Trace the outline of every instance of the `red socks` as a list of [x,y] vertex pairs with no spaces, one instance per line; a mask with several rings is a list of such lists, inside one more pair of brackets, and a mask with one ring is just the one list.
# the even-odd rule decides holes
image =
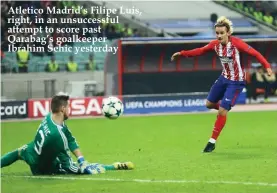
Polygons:
[[215,123],[213,131],[212,136],[211,138],[215,140],[217,140],[217,139],[220,134],[220,133],[225,125],[227,117],[225,116],[218,115],[217,118],[216,122]]

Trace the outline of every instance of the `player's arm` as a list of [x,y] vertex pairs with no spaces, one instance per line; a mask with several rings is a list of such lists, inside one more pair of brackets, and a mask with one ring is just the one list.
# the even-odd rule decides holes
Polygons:
[[68,128],[66,126],[65,132],[64,132],[66,137],[68,141],[68,146],[70,150],[76,157],[80,156],[81,153],[79,149],[79,146],[76,141],[75,137],[72,136],[72,134]]
[[171,58],[172,62],[176,57],[181,56],[188,57],[192,57],[202,55],[209,51],[210,51],[214,48],[215,42],[216,41],[211,41],[210,43],[200,48],[198,48],[190,50],[183,50],[179,52],[174,53]]
[[250,55],[255,57],[263,66],[266,69],[269,76],[272,74],[272,70],[270,65],[268,61],[261,55],[262,54],[250,46],[242,40],[240,39],[236,39],[234,42],[235,45],[239,50],[240,51],[244,52]]
[[84,157],[80,149],[78,144],[77,144],[76,140],[72,135],[72,134],[68,128],[67,128],[64,133],[65,133],[65,135],[68,141],[68,146],[70,150],[76,157],[78,159],[82,157]]
[[72,135],[69,129],[66,127],[65,133],[64,131],[66,137],[68,141],[68,146],[70,150],[75,156],[77,159],[78,163],[80,167],[80,172],[83,174],[92,174],[91,166],[90,165],[85,159],[80,149],[78,144],[77,144],[76,140]]

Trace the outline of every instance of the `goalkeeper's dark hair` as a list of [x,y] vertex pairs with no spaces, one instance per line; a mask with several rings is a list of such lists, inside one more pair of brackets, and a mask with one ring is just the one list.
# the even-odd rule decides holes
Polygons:
[[51,104],[51,109],[52,113],[58,113],[60,110],[62,106],[67,106],[69,98],[69,96],[67,95],[56,95],[52,97]]

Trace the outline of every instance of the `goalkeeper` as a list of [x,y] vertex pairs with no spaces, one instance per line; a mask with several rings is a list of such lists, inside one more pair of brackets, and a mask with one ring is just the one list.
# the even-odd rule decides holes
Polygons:
[[[103,173],[107,170],[118,170],[125,169],[123,170],[133,169],[134,167],[133,163],[129,162],[125,162],[123,163],[117,162],[111,165],[95,164],[97,163],[92,164],[87,162],[84,158],[75,139],[66,125],[64,121],[68,119],[69,115],[69,103],[68,105],[69,96],[65,95],[57,95],[52,98],[51,105],[51,109],[52,113],[49,113],[42,121],[37,131],[34,141],[20,148],[1,157],[1,168],[5,167],[10,165],[18,160],[24,160],[29,165],[33,175],[67,174],[94,174]],[[69,150],[77,157],[78,164],[73,163]]]

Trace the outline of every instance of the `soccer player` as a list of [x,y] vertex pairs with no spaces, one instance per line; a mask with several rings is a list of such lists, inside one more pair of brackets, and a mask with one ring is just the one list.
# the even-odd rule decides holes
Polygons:
[[[62,94],[53,97],[51,103],[51,109],[52,113],[49,113],[42,121],[32,142],[14,151],[8,153],[1,158],[1,168],[5,167],[10,165],[18,160],[24,160],[29,165],[33,175],[65,174],[94,174],[103,173],[107,170],[133,169],[134,167],[133,162],[125,162],[123,163],[117,162],[111,165],[95,164],[88,163],[85,159],[75,139],[66,125],[64,121],[68,119],[69,115],[69,96]],[[73,163],[69,150],[77,157],[78,164]]]
[[262,64],[266,71],[269,76],[273,73],[269,63],[267,61],[260,53],[240,39],[232,36],[233,30],[232,22],[223,16],[219,18],[214,26],[216,34],[217,39],[212,41],[204,47],[198,48],[191,50],[185,50],[178,52],[174,53],[171,58],[172,62],[176,57],[182,56],[187,57],[199,56],[209,51],[214,50],[219,57],[223,68],[222,74],[220,76],[215,82],[212,87],[207,98],[206,104],[207,108],[212,109],[218,110],[218,114],[214,126],[213,130],[212,135],[203,151],[204,152],[211,152],[215,149],[215,145],[216,141],[225,125],[227,117],[227,114],[236,103],[238,96],[246,85],[244,67],[240,60],[240,53],[243,52],[255,57]]

